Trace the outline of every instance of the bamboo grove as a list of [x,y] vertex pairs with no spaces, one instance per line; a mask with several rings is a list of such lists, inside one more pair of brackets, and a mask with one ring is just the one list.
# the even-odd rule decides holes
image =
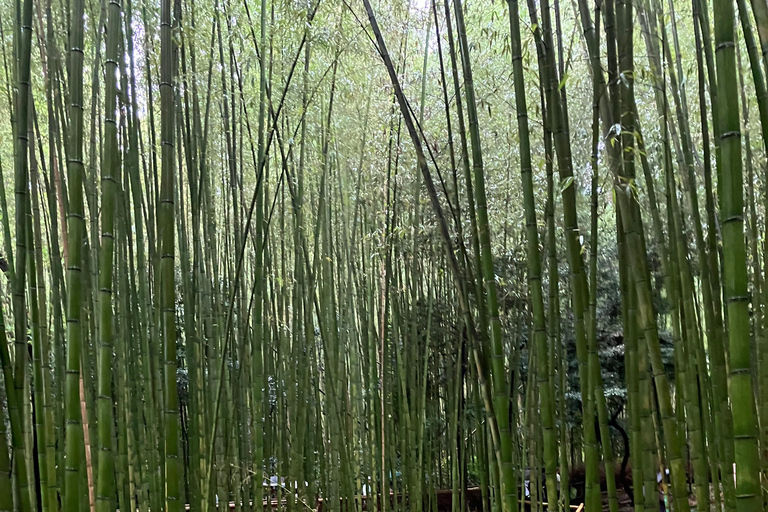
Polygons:
[[764,0],[506,0],[0,0],[0,220],[0,512],[248,510],[494,512],[587,510],[768,512],[768,87],[768,3]]

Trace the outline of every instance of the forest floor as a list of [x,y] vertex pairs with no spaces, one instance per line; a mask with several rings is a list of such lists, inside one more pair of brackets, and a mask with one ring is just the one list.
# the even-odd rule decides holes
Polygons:
[[[630,512],[633,510],[632,503],[631,499],[624,489],[618,487],[617,492],[617,498],[619,506],[619,512]],[[603,512],[609,512],[609,508],[607,496],[607,493],[604,492],[602,497],[603,507]]]
[[[632,512],[633,508],[631,499],[624,489],[618,487],[617,492],[617,497],[619,508],[619,512]],[[602,493],[603,512],[609,512],[609,506],[606,492]],[[692,510],[697,510],[697,504],[694,495],[689,495],[689,504]],[[665,508],[663,508],[663,503],[660,499],[659,507],[660,512],[664,512]],[[711,502],[714,503],[714,494],[711,492]]]

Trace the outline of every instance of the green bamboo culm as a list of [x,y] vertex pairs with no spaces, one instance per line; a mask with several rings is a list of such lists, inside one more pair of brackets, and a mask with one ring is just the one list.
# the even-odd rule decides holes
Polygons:
[[[19,22],[20,38],[17,42],[17,78],[15,152],[14,186],[15,208],[15,274],[12,286],[12,299],[14,323],[14,392],[21,408],[26,408],[29,404],[29,395],[27,385],[29,360],[27,343],[28,321],[26,289],[27,255],[27,210],[29,199],[29,165],[30,149],[35,146],[29,142],[32,96],[30,63],[31,59],[32,31],[32,1],[24,0],[23,4],[17,2],[17,22]],[[32,453],[25,449],[24,452],[14,450],[15,456],[23,459],[16,475],[19,480],[19,491],[23,496],[30,492],[29,500],[34,500],[34,486],[27,488],[28,474],[20,472],[23,466],[31,462]],[[21,424],[21,430],[26,434],[30,428],[31,418],[23,418]]]
[[743,187],[741,141],[736,68],[735,39],[735,20],[733,3],[726,0],[714,0],[714,14],[717,81],[719,85],[719,136],[721,157],[718,161],[720,181],[719,190],[723,248],[723,268],[724,290],[727,311],[730,364],[730,394],[732,409],[736,479],[736,511],[742,512],[763,510],[760,486],[760,464],[757,435],[758,434],[751,364],[751,344],[747,268],[743,226]]
[[112,397],[113,339],[113,263],[115,235],[115,213],[120,180],[118,175],[120,162],[118,153],[117,86],[118,50],[122,33],[120,26],[122,5],[119,0],[109,0],[106,37],[104,133],[105,137],[103,157],[101,165],[101,242],[99,248],[99,331],[97,383],[97,429],[98,459],[96,481],[96,498],[97,512],[107,512],[115,509],[115,460],[113,449],[114,402]]
[[65,471],[62,510],[66,512],[80,512],[82,458],[84,449],[82,420],[80,404],[80,369],[81,349],[86,329],[82,322],[84,302],[83,263],[83,241],[86,235],[85,213],[83,192],[84,180],[83,149],[83,84],[84,0],[73,0],[70,21],[69,132],[69,145],[67,167],[67,179],[69,183],[69,191],[67,219],[68,250],[67,259],[67,309],[66,370],[64,395],[65,407]]
[[497,434],[498,438],[495,448],[498,467],[502,477],[500,493],[505,512],[511,512],[517,509],[517,499],[515,469],[512,458],[514,439],[514,431],[510,424],[510,401],[508,395],[509,384],[506,371],[494,267],[491,246],[491,238],[485,182],[479,124],[470,57],[469,44],[467,39],[463,8],[460,0],[455,0],[454,4],[460,59],[464,73],[464,88],[466,99],[473,173],[478,235],[480,255],[477,280],[484,284],[484,299],[489,327],[490,369],[491,385],[493,389],[493,410],[498,430]]
[[164,467],[165,495],[165,508],[167,512],[178,512],[184,509],[184,497],[182,493],[183,461],[180,453],[179,424],[179,405],[176,381],[177,365],[176,359],[175,262],[175,204],[174,200],[175,174],[174,129],[175,102],[174,97],[176,50],[172,22],[173,16],[171,0],[162,0],[160,7],[160,61],[161,153],[161,171],[157,226],[159,258],[159,291],[160,327],[163,361],[163,416],[165,451]]
[[[17,89],[14,108],[16,117],[14,155],[14,171],[16,219],[16,251],[14,256],[15,266],[12,284],[13,299],[15,360],[12,383],[6,378],[6,394],[15,404],[16,414],[11,414],[13,469],[18,493],[19,507],[23,512],[31,510],[34,487],[28,486],[28,465],[31,461],[31,455],[26,448],[24,439],[26,427],[32,420],[23,416],[24,406],[29,400],[29,396],[25,389],[28,365],[27,342],[27,318],[25,280],[27,251],[26,244],[29,163],[28,158],[30,109],[32,101],[31,75],[32,23],[33,6],[31,0],[15,3],[17,27],[20,31],[15,43],[16,57]],[[10,375],[10,358],[6,366]]]
[[541,410],[540,415],[544,449],[544,461],[549,505],[548,509],[555,512],[559,511],[559,500],[557,496],[557,467],[558,459],[557,436],[554,423],[553,383],[550,379],[550,361],[542,287],[541,254],[540,254],[532,171],[529,129],[525,92],[520,30],[519,9],[517,0],[508,0],[511,42],[511,54],[515,87],[515,104],[517,113],[521,176],[523,187],[527,241],[528,286],[533,305],[533,333],[536,352],[537,367],[536,371]]

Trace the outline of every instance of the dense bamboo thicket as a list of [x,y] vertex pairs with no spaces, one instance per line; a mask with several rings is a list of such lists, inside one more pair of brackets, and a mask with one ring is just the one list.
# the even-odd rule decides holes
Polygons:
[[379,512],[658,511],[768,512],[768,6],[767,0],[527,0],[0,0],[0,240],[0,512],[286,510]]

